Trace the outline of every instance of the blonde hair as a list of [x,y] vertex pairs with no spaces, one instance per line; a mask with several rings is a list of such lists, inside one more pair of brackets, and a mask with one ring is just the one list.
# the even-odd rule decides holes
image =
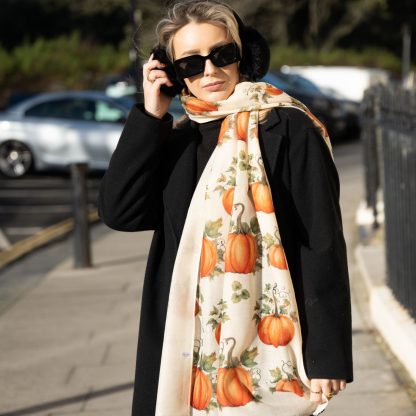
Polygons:
[[184,26],[191,22],[202,23],[209,23],[226,28],[228,34],[238,46],[242,55],[242,45],[239,33],[237,21],[230,6],[214,1],[207,0],[201,1],[191,1],[184,0],[176,2],[168,11],[166,17],[159,21],[156,27],[156,35],[160,44],[166,48],[166,52],[170,60],[174,61],[173,38],[176,32]]

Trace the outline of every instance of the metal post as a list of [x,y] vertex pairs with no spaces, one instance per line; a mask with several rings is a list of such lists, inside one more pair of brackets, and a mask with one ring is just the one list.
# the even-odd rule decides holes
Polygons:
[[91,258],[90,241],[88,217],[88,205],[86,179],[87,163],[72,163],[70,166],[73,191],[73,198],[74,226],[74,264],[75,268],[84,268],[91,267]]
[[403,24],[402,29],[402,82],[405,82],[409,74],[410,69],[411,53],[411,30],[409,24]]
[[130,21],[132,33],[132,42],[133,44],[130,50],[130,57],[132,70],[135,83],[136,83],[137,91],[141,91],[140,90],[142,83],[141,64],[140,57],[138,52],[140,49],[140,40],[138,28],[141,23],[142,16],[141,14],[141,10],[137,8],[137,0],[130,0]]

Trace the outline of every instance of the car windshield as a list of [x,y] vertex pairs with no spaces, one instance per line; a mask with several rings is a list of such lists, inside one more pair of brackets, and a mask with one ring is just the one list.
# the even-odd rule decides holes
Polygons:
[[319,87],[309,80],[297,74],[289,74],[281,72],[273,73],[289,85],[290,85],[290,89],[297,91],[300,93],[306,93],[312,95],[321,95],[323,94]]
[[129,110],[135,103],[135,101],[133,97],[129,96],[125,95],[127,96],[117,97],[112,97],[113,100],[120,105]]

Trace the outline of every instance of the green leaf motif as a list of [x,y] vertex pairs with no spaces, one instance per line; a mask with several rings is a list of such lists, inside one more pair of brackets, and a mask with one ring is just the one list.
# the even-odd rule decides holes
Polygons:
[[250,220],[250,226],[253,233],[256,234],[260,233],[260,228],[259,223],[257,217],[252,217]]
[[249,292],[247,291],[249,290],[243,289],[241,293],[242,300],[243,299],[248,299],[250,296]]
[[220,232],[219,234],[219,229],[222,225],[222,219],[221,217],[214,221],[207,221],[205,225],[205,232],[209,237],[213,238],[217,238],[221,236]]
[[215,266],[214,270],[212,274],[214,276],[219,276],[223,274],[224,274],[223,268],[222,270],[219,266]]
[[258,394],[254,394],[253,397],[254,402],[261,402],[262,398],[262,396],[261,395],[257,393]]
[[240,161],[239,165],[238,166],[241,171],[245,171],[249,170],[250,167],[251,166],[243,161]]
[[250,227],[247,222],[242,222],[241,225],[242,231],[245,235],[246,234],[250,233]]
[[268,248],[269,248],[274,245],[274,240],[272,235],[268,233],[267,232],[264,236],[263,234],[263,240],[267,247]]
[[214,189],[214,192],[219,191],[220,191],[221,196],[222,194],[223,193],[225,192],[225,187],[221,185],[217,185]]
[[233,291],[236,291],[241,289],[242,288],[242,284],[238,281],[233,281],[232,286]]
[[219,311],[216,306],[213,306],[211,313],[210,311],[210,316],[215,316],[219,314]]
[[208,356],[203,354],[202,357],[202,368],[204,371],[209,373],[215,370],[216,369],[213,365],[213,364],[217,359],[215,351],[209,355]]
[[257,365],[257,364],[254,360],[258,354],[257,349],[257,347],[253,347],[251,350],[247,349],[242,352],[240,356],[241,363],[245,366],[251,368]]
[[242,160],[245,160],[247,156],[246,152],[243,150],[241,150],[239,154],[239,158]]
[[236,294],[237,293],[233,293],[231,299],[233,303],[238,303],[242,300],[241,299],[240,295]]
[[222,313],[219,317],[222,323],[226,322],[226,321],[230,320],[229,316],[228,316],[225,311],[224,313]]
[[271,382],[275,383],[281,379],[282,378],[282,374],[280,368],[276,367],[278,368],[272,369],[274,370],[269,370],[272,377],[273,377],[273,381]]
[[197,366],[199,359],[199,352],[197,351],[193,351],[193,365]]
[[217,179],[217,182],[224,182],[226,181],[226,177],[222,172],[221,176]]
[[218,323],[216,319],[212,318],[208,320],[207,324],[210,325],[211,325],[212,329],[214,330],[218,325]]

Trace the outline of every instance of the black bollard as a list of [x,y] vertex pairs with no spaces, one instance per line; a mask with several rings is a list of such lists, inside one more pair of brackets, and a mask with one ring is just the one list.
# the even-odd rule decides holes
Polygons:
[[75,268],[86,268],[91,267],[91,254],[88,215],[88,204],[86,180],[87,164],[85,163],[72,163],[70,166],[72,182],[73,194],[74,229],[74,264]]

